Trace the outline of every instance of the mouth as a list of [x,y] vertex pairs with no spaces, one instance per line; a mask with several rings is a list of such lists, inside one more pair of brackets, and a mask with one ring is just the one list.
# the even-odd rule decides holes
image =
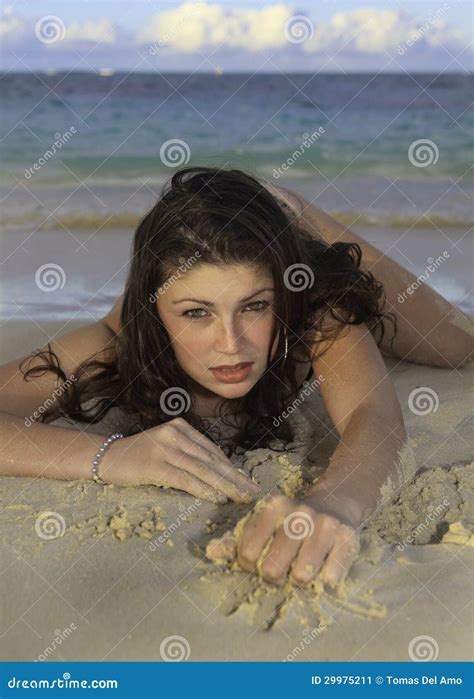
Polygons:
[[240,363],[232,365],[220,365],[215,367],[211,367],[212,370],[224,370],[222,371],[231,370],[236,370],[248,365],[252,363],[250,362],[242,362],[244,363]]
[[253,362],[245,362],[234,365],[222,365],[218,367],[214,367],[210,369],[216,379],[223,383],[236,383],[242,381],[247,378],[251,371],[252,370]]

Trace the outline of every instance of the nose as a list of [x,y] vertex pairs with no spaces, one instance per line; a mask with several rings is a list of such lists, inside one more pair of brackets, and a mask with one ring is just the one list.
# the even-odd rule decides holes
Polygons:
[[225,322],[219,323],[216,330],[215,347],[215,351],[224,354],[230,354],[228,355],[238,354],[243,343],[242,330],[236,322],[232,321]]

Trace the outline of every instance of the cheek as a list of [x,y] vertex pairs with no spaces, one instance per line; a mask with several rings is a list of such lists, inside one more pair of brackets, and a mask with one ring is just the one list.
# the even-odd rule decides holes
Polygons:
[[205,342],[203,334],[198,332],[195,328],[186,324],[187,325],[175,328],[172,341],[173,348],[177,359],[189,363],[190,361],[195,362],[197,357],[202,357]]
[[270,342],[274,321],[272,317],[262,318],[255,322],[249,324],[245,331],[245,336],[249,345],[259,349],[263,352],[267,351]]
[[273,343],[271,351],[271,360],[273,360],[275,356],[277,350],[280,334],[280,332],[278,332]]

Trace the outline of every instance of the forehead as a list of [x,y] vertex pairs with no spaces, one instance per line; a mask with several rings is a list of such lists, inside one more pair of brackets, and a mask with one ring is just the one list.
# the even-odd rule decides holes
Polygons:
[[238,299],[268,285],[273,286],[270,272],[261,267],[254,265],[233,265],[221,266],[206,264],[199,264],[184,271],[175,276],[175,280],[168,287],[166,293],[170,301],[190,295],[211,301],[215,298],[232,300],[234,297]]

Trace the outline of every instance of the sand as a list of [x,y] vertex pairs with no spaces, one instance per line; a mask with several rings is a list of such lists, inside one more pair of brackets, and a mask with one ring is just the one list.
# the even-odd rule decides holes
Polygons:
[[[3,477],[2,545],[3,595],[2,659],[7,660],[161,660],[170,636],[178,636],[188,660],[409,660],[408,645],[418,636],[431,636],[437,660],[469,660],[472,655],[472,587],[474,526],[472,440],[468,387],[472,385],[472,369],[452,371],[387,360],[402,406],[419,472],[396,501],[385,506],[361,534],[361,551],[346,580],[333,591],[316,578],[304,591],[287,582],[279,587],[263,581],[259,575],[242,572],[234,561],[210,561],[204,554],[209,541],[232,530],[256,503],[215,505],[170,488],[101,486],[90,481],[58,481],[42,479]],[[296,451],[278,453],[264,448],[231,459],[262,485],[263,495],[272,491],[300,497],[313,479],[323,473],[336,443],[319,394],[313,392],[290,417],[295,428]],[[413,414],[408,407],[408,395],[419,386],[428,386],[439,395],[439,407],[427,415]],[[93,430],[107,435],[118,417],[111,417]]]

